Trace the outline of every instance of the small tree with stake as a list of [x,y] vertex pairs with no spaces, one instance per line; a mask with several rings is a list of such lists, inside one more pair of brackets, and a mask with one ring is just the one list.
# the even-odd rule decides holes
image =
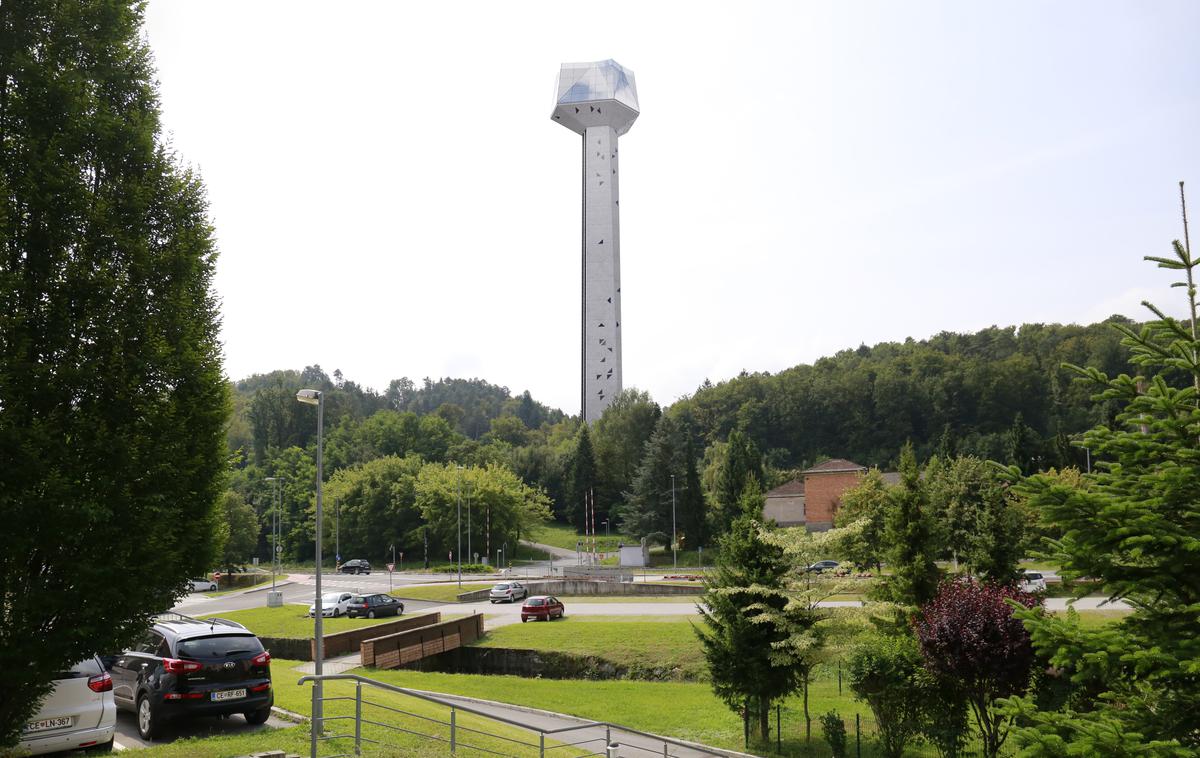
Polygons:
[[1039,603],[1033,596],[1010,587],[979,584],[969,579],[944,581],[933,600],[921,607],[914,624],[922,658],[930,672],[965,697],[970,706],[982,739],[984,755],[990,758],[996,757],[1008,734],[1008,717],[992,708],[998,698],[1023,694],[1029,685],[1034,653],[1029,634],[1014,613],[1013,602],[1030,609]]

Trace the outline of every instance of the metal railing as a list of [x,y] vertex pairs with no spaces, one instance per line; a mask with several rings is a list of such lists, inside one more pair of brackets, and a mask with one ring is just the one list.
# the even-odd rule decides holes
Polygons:
[[[452,756],[463,750],[515,758],[536,755],[540,758],[568,754],[575,758],[590,756],[661,756],[665,758],[681,758],[695,756],[727,756],[726,752],[700,746],[606,722],[589,722],[557,728],[544,728],[490,713],[483,709],[449,701],[425,692],[396,686],[352,674],[304,675],[297,684],[348,680],[355,684],[354,696],[319,696],[317,686],[312,689],[312,713],[330,712],[322,708],[327,702],[354,702],[354,715],[325,716],[311,725],[310,758],[318,758],[319,745],[353,740],[353,752],[341,752],[324,758],[362,755],[363,745],[403,750],[406,746],[386,742],[381,735],[404,734],[448,745]],[[405,696],[448,708],[448,720],[409,711],[364,697],[364,687]],[[529,734],[530,741],[461,724],[458,717],[461,712]],[[388,715],[412,718],[411,728],[383,721]],[[324,733],[332,721],[348,727],[344,733]],[[364,717],[364,706],[379,709],[385,713],[374,718]],[[383,731],[370,737],[362,732],[365,724]],[[422,724],[433,730],[443,727],[446,735],[419,731]],[[469,743],[479,735],[492,743],[487,746]]]

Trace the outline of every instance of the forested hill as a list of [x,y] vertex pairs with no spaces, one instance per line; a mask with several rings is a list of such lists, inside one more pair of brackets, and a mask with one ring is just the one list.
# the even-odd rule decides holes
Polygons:
[[1089,326],[1028,324],[1017,327],[992,327],[973,334],[941,333],[929,339],[864,346],[773,374],[748,374],[714,385],[706,381],[693,395],[672,405],[667,414],[691,421],[707,442],[725,439],[730,431],[739,427],[763,450],[769,463],[781,468],[808,464],[823,456],[845,457],[867,465],[888,465],[905,442],[911,439],[921,459],[937,451],[973,454],[1001,461],[1023,458],[1023,466],[1043,467],[1082,462],[1066,439],[1105,419],[1115,409],[1090,401],[1094,388],[1077,382],[1062,363],[1096,367],[1110,375],[1133,371],[1113,323],[1132,324],[1120,315]]

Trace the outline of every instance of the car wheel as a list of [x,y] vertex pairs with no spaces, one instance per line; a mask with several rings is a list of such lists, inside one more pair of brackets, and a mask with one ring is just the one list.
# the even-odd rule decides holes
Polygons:
[[136,713],[138,730],[139,734],[143,740],[152,741],[161,735],[161,726],[159,722],[159,718],[148,697],[143,695],[138,701]]
[[522,623],[524,623],[528,621],[528,618],[524,616],[522,616],[521,619]]
[[370,610],[367,614],[367,618],[372,619],[376,618],[375,617],[375,612],[374,610]]
[[336,618],[340,617],[340,609],[336,608],[335,608],[333,612],[333,617]]
[[109,742],[90,746],[83,751],[87,754],[95,754],[108,753],[112,752],[114,745],[114,738],[110,738]]
[[260,725],[265,723],[268,719],[270,717],[271,711],[270,707],[265,707],[254,711],[246,712],[244,716],[247,722],[252,725]]

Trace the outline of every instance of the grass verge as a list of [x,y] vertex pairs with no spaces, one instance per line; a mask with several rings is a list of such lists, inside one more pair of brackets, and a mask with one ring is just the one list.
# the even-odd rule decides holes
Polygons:
[[580,656],[594,656],[636,671],[659,670],[665,677],[683,680],[697,680],[707,675],[701,645],[690,624],[691,618],[671,616],[643,617],[631,621],[628,617],[596,616],[569,616],[557,622],[506,625],[490,631],[476,646],[552,651]]
[[408,598],[422,600],[450,602],[457,602],[457,597],[459,593],[491,588],[496,583],[490,582],[488,583],[464,583],[461,587],[456,583],[449,583],[437,585],[423,585],[402,587],[391,591],[391,595],[401,598]]
[[[241,624],[251,631],[260,636],[281,638],[306,639],[312,638],[314,631],[314,619],[306,615],[307,607],[299,605],[285,605],[278,608],[260,608],[212,614]],[[394,616],[374,619],[340,617],[328,618],[323,619],[323,633],[329,634],[396,620]]]

